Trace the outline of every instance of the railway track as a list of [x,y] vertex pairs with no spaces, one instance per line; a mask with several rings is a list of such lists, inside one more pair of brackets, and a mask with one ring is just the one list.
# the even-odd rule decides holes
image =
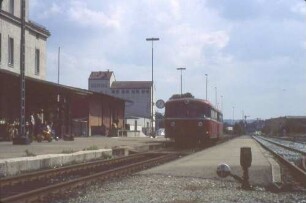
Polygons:
[[290,142],[290,141],[295,143],[306,144],[306,138],[305,136],[301,136],[285,137],[279,137],[274,136],[270,137],[273,139],[274,138],[280,140],[282,140]]
[[127,175],[176,159],[181,155],[177,153],[142,153],[110,160],[104,160],[81,164],[74,165],[60,168],[30,173],[22,175],[0,179],[1,203],[10,202],[49,202],[62,196],[68,191],[72,191],[85,185],[100,180],[104,181],[109,179]]
[[298,142],[289,141],[280,139],[273,138],[269,138],[261,137],[259,138],[269,142],[279,146],[287,149],[298,153],[304,156],[306,156],[306,144]]
[[272,153],[277,159],[289,169],[293,177],[305,187],[306,187],[306,172],[303,168],[300,161],[306,154],[303,150],[301,150],[294,148],[285,145],[272,140],[257,136],[253,136],[254,139],[266,149]]

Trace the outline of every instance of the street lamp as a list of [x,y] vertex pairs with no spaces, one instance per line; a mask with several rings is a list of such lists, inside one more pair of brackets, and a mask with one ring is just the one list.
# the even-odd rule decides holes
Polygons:
[[218,110],[218,105],[217,92],[217,87],[215,87],[215,105]]
[[235,110],[235,106],[231,107],[233,108],[233,113],[232,111],[233,116],[232,114],[233,118],[233,122],[232,122],[234,126],[234,118]]
[[223,112],[223,95],[221,95],[221,112]]
[[154,82],[153,67],[153,42],[155,41],[159,41],[159,38],[155,38],[151,37],[153,38],[146,38],[146,41],[151,41],[152,43],[152,86],[151,101],[151,131],[152,129],[151,134],[153,133],[153,129],[154,115],[153,109],[154,103],[153,99],[154,95]]
[[207,94],[208,80],[208,74],[205,74],[206,78],[206,101],[207,99]]
[[180,67],[182,68],[177,68],[177,70],[180,70],[181,74],[181,97],[182,95],[182,71],[187,69],[185,68],[184,68]]

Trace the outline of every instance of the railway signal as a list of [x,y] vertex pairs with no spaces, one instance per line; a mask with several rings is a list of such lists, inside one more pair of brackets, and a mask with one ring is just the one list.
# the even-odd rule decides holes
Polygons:
[[243,174],[242,178],[236,175],[231,173],[231,170],[229,165],[225,163],[223,163],[217,166],[217,170],[216,171],[218,176],[222,178],[225,178],[229,176],[233,177],[234,179],[238,181],[242,184],[241,187],[243,189],[250,190],[251,188],[250,184],[249,183],[248,169],[251,165],[252,161],[252,155],[251,148],[249,147],[243,147],[241,148],[240,149],[240,164],[243,170]]

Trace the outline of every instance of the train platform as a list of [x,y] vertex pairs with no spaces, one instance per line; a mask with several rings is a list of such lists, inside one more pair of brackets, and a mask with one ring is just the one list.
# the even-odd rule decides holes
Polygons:
[[[243,173],[240,163],[240,147],[251,147],[252,157],[252,164],[249,170],[249,180],[251,185],[267,186],[274,182],[275,183],[281,182],[280,166],[278,164],[267,151],[262,148],[256,141],[249,136],[240,136],[229,141],[203,150],[175,161],[139,173],[141,174],[154,175],[165,175],[171,177],[171,176],[200,178],[209,179],[220,179],[216,173],[217,166],[221,163],[226,163],[231,167],[232,173],[241,177]],[[232,177],[228,177],[223,181],[234,181]]]
[[45,141],[39,143],[35,141],[28,145],[13,145],[12,142],[0,142],[0,177],[16,175],[26,172],[47,168],[54,168],[69,164],[88,161],[104,157],[108,157],[116,155],[126,155],[130,152],[141,152],[163,148],[167,139],[160,137],[155,138],[145,137],[111,137],[94,136],[90,137],[77,137],[72,141],[66,141],[62,140],[49,142]]

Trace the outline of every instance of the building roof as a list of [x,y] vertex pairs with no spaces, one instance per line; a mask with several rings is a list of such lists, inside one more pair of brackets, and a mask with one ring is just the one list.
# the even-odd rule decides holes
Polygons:
[[114,89],[138,89],[151,88],[152,86],[152,82],[150,81],[114,81],[112,84],[111,88]]
[[[31,20],[30,20],[26,22],[26,29],[27,29],[35,33],[40,35],[41,36],[46,39],[51,35],[50,31],[45,28],[44,26],[40,25],[37,23]],[[5,20],[9,21],[9,22],[14,24],[20,26],[21,22],[21,18],[17,17],[6,11],[2,10],[1,10],[0,14],[0,18]]]
[[[26,82],[31,81],[36,83],[39,85],[45,85],[50,87],[51,88],[59,88],[64,91],[65,90],[75,94],[86,96],[94,95],[97,96],[101,96],[111,98],[120,101],[126,102],[127,101],[121,98],[106,94],[92,91],[75,87],[68,86],[48,81],[25,76]],[[0,79],[2,79],[1,76],[8,77],[12,77],[19,78],[20,74],[8,70],[2,69],[0,69]]]
[[111,77],[113,73],[113,71],[94,71],[92,72],[91,73],[89,79],[92,80],[101,80],[99,79],[106,80],[110,80]]

